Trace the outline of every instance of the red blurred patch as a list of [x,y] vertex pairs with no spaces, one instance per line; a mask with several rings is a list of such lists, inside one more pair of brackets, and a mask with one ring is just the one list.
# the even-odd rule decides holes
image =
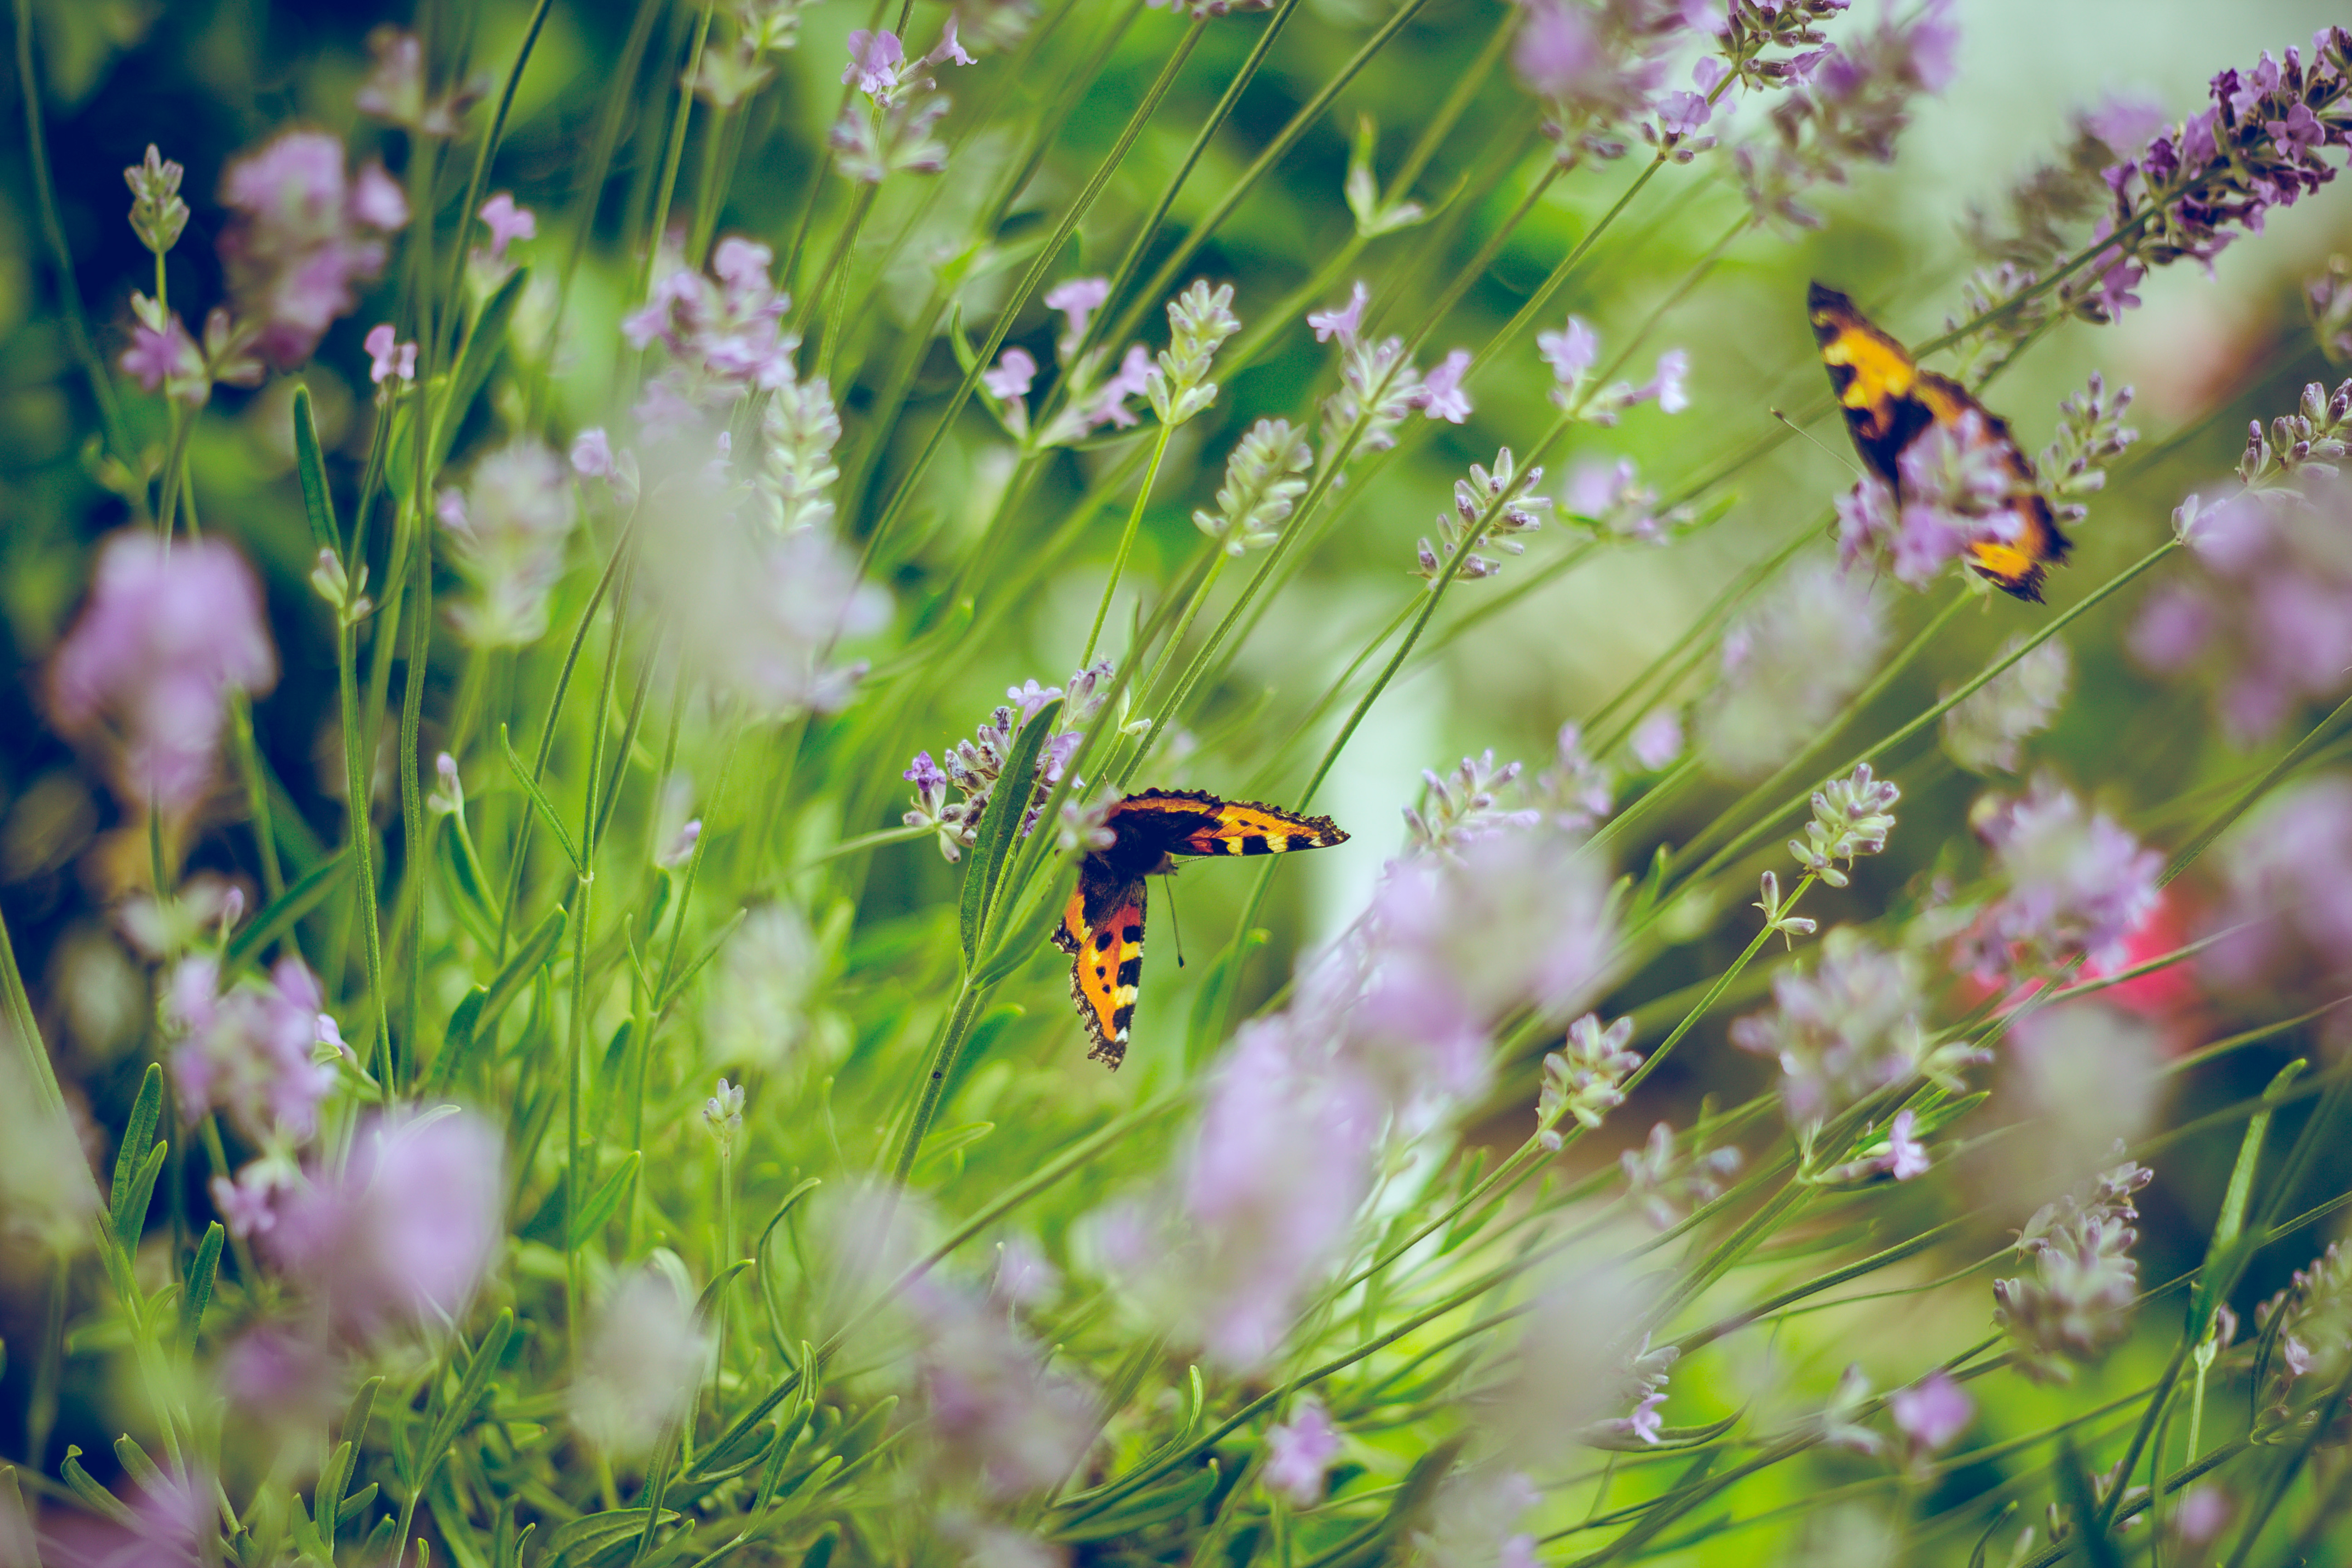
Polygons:
[[[2193,973],[2193,957],[2183,957],[2163,967],[2089,994],[2086,998],[2128,1011],[2161,1025],[2168,1049],[2177,1053],[2197,1043],[2200,1005],[2205,996]],[[2125,942],[2121,954],[2107,963],[2085,963],[2074,984],[2103,979],[2179,952],[2190,942],[2191,914],[2174,888],[2161,891],[2155,908]],[[1979,1005],[2002,993],[1998,985],[1969,973],[1959,979],[1960,996],[1967,1006]],[[1995,1016],[2006,1016],[2041,990],[2044,983],[2033,980],[2010,991]]]

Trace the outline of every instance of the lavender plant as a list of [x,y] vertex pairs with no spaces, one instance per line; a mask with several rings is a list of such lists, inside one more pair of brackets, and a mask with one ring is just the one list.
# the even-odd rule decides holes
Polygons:
[[[16,656],[0,766],[0,1563],[702,1568],[743,1563],[1576,1565],[1643,1563],[2304,1564],[2352,1552],[2352,1315],[2341,1247],[2352,960],[2352,500],[2345,269],[2264,233],[2347,220],[2332,183],[2352,146],[2352,32],[2263,54],[2258,8],[2168,43],[2211,81],[2199,103],[2086,103],[1996,206],[1955,226],[1915,144],[1925,99],[1970,124],[1965,5],[1549,0],[1461,7],[962,1],[940,14],[775,0],[534,5],[399,17],[16,7],[23,137],[3,179],[0,618]],[[1191,872],[1118,931],[1127,1066],[1106,1075],[1064,999],[1075,873],[1116,848],[1144,788],[1344,819],[1348,842]],[[1816,273],[1892,324],[1944,318],[1911,352],[1964,397],[1839,380],[1846,405],[1900,434],[1858,485],[1785,440],[1835,423],[1802,305]],[[2029,605],[1968,569],[2034,510],[2074,541]],[[2139,347],[2221,318],[2251,325],[2194,368]]]

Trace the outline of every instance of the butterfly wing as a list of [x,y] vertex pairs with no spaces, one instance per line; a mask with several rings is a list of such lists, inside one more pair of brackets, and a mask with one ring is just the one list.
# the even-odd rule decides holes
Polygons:
[[1132,832],[1157,843],[1164,853],[1182,855],[1259,855],[1328,847],[1346,841],[1349,836],[1328,817],[1302,816],[1257,803],[1228,801],[1202,791],[1146,790],[1127,796],[1113,808],[1108,825],[1123,837]]
[[1855,447],[1869,467],[1891,486],[1897,482],[1896,460],[1905,446],[1932,421],[1932,413],[1912,395],[1919,375],[1915,361],[1898,342],[1866,319],[1847,295],[1815,282],[1809,288],[1808,312],[1826,370]]
[[1115,1070],[1124,1059],[1141,974],[1147,889],[1141,877],[1123,878],[1098,857],[1089,857],[1082,867],[1079,882],[1053,936],[1058,947],[1073,955],[1071,995],[1092,1043],[1088,1057]]
[[1937,425],[1953,433],[1964,428],[1961,416],[1973,412],[1980,419],[1981,441],[1996,452],[2010,481],[2005,499],[2018,523],[2012,537],[2005,541],[1979,540],[1968,546],[1972,566],[2005,592],[2028,602],[2039,602],[2046,566],[2063,563],[2071,548],[2034,480],[2032,471],[2006,421],[1990,412],[1959,383],[1928,371],[1917,376],[1916,394]]

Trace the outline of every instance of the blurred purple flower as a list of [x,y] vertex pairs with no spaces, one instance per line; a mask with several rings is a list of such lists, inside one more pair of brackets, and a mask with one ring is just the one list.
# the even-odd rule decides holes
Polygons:
[[1556,382],[1562,387],[1572,385],[1591,370],[1598,358],[1599,342],[1596,331],[1581,319],[1571,314],[1562,331],[1556,332],[1538,332],[1537,340],[1540,355],[1550,367]]
[[534,641],[547,630],[549,599],[563,567],[565,549],[578,517],[574,491],[564,463],[552,449],[533,441],[520,441],[488,454],[474,468],[464,492],[444,490],[438,510],[451,560],[471,591],[449,608],[451,619],[466,640],[476,647],[517,647]]
[[2226,990],[2270,996],[2291,991],[2330,1001],[2340,995],[2352,971],[2352,778],[2332,772],[2288,784],[2260,803],[2217,847],[2223,896],[2213,918],[2215,941],[2198,960],[2203,975]]
[[508,247],[514,240],[528,240],[537,237],[536,216],[530,209],[518,205],[509,193],[500,192],[491,196],[478,211],[478,218],[489,231],[491,242],[484,255],[490,265],[499,266],[506,263]]
[[382,1338],[402,1328],[457,1318],[499,1254],[505,1235],[501,1141],[495,1127],[467,1112],[440,1114],[372,1116],[360,1127],[342,1173],[315,1165],[279,1205],[276,1224],[259,1239],[268,1260],[318,1300],[339,1332],[365,1341]]
[[1003,350],[996,365],[982,374],[982,384],[992,397],[1009,403],[1024,397],[1030,393],[1038,366],[1031,354],[1017,347]]
[[2352,561],[2340,547],[2344,530],[2352,521],[2352,480],[2308,470],[2301,492],[2284,487],[2242,491],[2207,507],[2191,496],[2180,518],[2201,575],[2165,585],[2150,595],[2131,635],[2130,647],[2144,665],[2159,674],[2212,671],[2220,719],[2229,733],[2242,743],[2257,743],[2275,734],[2304,704],[2334,699],[2352,677]]
[[1327,342],[1336,337],[1344,344],[1352,342],[1360,333],[1362,315],[1369,298],[1367,286],[1360,279],[1353,285],[1349,302],[1339,309],[1310,312],[1306,322],[1312,330],[1318,342]]
[[623,321],[623,334],[634,347],[662,343],[673,363],[649,390],[638,414],[650,424],[674,424],[665,414],[671,409],[719,409],[756,390],[773,392],[797,382],[793,357],[800,339],[781,327],[791,300],[774,289],[769,276],[774,256],[768,247],[731,236],[717,246],[709,277],[690,268],[676,268],[657,282],[646,305]]
[[101,548],[89,602],[55,654],[48,673],[49,708],[60,731],[73,739],[104,738],[121,748],[116,787],[131,812],[144,812],[150,800],[171,816],[184,815],[201,802],[212,784],[230,693],[266,693],[278,679],[278,660],[268,633],[259,587],[236,550],[217,538],[164,542],[150,532],[126,531],[113,535]]
[[1087,1384],[1048,1364],[1046,1353],[1010,1320],[1001,1304],[934,1277],[927,1277],[910,1291],[908,1300],[919,1342],[916,1367],[938,1462],[949,1479],[974,1479],[996,1500],[1013,1500],[1034,1495],[1060,1484],[1084,1458],[1096,1431],[1097,1395]]
[[1641,1150],[1622,1150],[1618,1160],[1626,1183],[1626,1198],[1658,1230],[1664,1231],[1722,1194],[1744,1161],[1738,1147],[1695,1148],[1686,1160],[1679,1155],[1675,1132],[1668,1121],[1654,1122]]
[[1651,712],[1636,727],[1628,741],[1628,749],[1641,767],[1653,771],[1662,770],[1675,761],[1684,750],[1685,737],[1680,715],[1673,710],[1661,710]]
[[1722,680],[1703,701],[1696,722],[1700,752],[1716,770],[1733,778],[1751,778],[1768,772],[1815,736],[1845,700],[1864,685],[1875,667],[1885,642],[1884,611],[1864,582],[1822,561],[1808,561],[1792,567],[1736,621],[1722,641]]
[[1971,811],[1971,822],[1993,851],[1995,874],[2007,890],[1982,912],[1963,943],[1962,957],[1978,974],[1990,980],[2044,971],[2080,956],[2093,963],[2110,963],[2156,906],[2162,858],[2103,812],[2091,812],[2075,794],[2043,778],[2020,797],[1984,796]]
[[191,408],[201,408],[209,401],[211,380],[203,353],[176,313],[172,313],[160,330],[142,321],[133,323],[131,346],[118,358],[119,368],[137,380],[148,393],[163,389],[168,397]]
[[[198,1568],[216,1558],[220,1549],[213,1535],[218,1527],[213,1502],[216,1485],[210,1479],[152,1467],[152,1473],[137,1481],[136,1500],[110,1517],[79,1510],[53,1510],[44,1513],[37,1558],[6,1563],[6,1568]],[[16,1542],[1,1534],[0,1540],[13,1550]]]
[[1065,356],[1074,354],[1084,341],[1091,317],[1108,299],[1110,284],[1108,277],[1082,277],[1063,280],[1043,297],[1042,302],[1046,309],[1065,315],[1066,323],[1057,339],[1057,347]]
[[418,345],[415,342],[398,343],[394,327],[387,321],[371,329],[363,340],[363,346],[371,357],[370,381],[379,386],[391,380],[415,381]]
[[208,954],[184,958],[172,975],[164,1004],[165,1020],[184,1036],[172,1050],[171,1064],[176,1100],[184,1120],[192,1124],[207,1111],[219,1110],[254,1143],[283,1152],[308,1143],[317,1131],[317,1110],[335,1080],[334,1068],[313,1061],[313,1048],[335,1037],[316,979],[298,957],[280,958],[266,986],[247,981],[220,994],[218,963]]
[[2128,1251],[2138,1237],[2132,1223],[2139,1216],[2131,1197],[2152,1178],[2152,1172],[2128,1160],[2036,1212],[2020,1235],[2015,1250],[2034,1264],[2032,1275],[1994,1281],[1995,1322],[2011,1337],[2015,1365],[2036,1382],[2055,1383],[2071,1380],[2074,1364],[2094,1362],[2128,1331],[2128,1313],[2137,1298],[2137,1268]]
[[1916,1453],[1931,1454],[1942,1450],[1963,1433],[1974,1415],[1974,1401],[1940,1367],[1915,1384],[1890,1394],[1886,1402],[1895,1425]]
[[840,80],[845,85],[855,85],[857,90],[877,100],[887,99],[898,87],[906,53],[901,39],[892,31],[856,29],[850,33],[847,45],[851,63],[844,68]]
[[1328,1469],[1341,1450],[1341,1443],[1320,1402],[1309,1396],[1299,1400],[1289,1421],[1267,1429],[1263,1484],[1298,1508],[1309,1507],[1322,1500]]
[[1460,385],[1471,361],[1470,352],[1456,348],[1440,364],[1428,373],[1412,400],[1430,420],[1442,419],[1457,425],[1465,422],[1473,407]]
[[710,1361],[712,1343],[675,1279],[652,1268],[641,1268],[622,1279],[601,1305],[582,1350],[568,1400],[570,1419],[577,1431],[599,1453],[625,1458],[642,1458],[691,1408]]
[[262,358],[281,371],[308,360],[330,324],[356,307],[355,285],[376,278],[387,256],[383,236],[405,226],[409,216],[405,197],[379,164],[369,163],[354,177],[346,176],[343,143],[323,132],[291,131],[228,165],[223,176],[221,201],[235,215],[217,242],[240,327]]

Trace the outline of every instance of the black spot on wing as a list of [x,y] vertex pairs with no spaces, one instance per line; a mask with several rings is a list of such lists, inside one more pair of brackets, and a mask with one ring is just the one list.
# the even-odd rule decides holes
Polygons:
[[1142,960],[1140,954],[1129,958],[1120,964],[1118,973],[1118,983],[1122,986],[1133,986],[1139,984],[1142,969]]

